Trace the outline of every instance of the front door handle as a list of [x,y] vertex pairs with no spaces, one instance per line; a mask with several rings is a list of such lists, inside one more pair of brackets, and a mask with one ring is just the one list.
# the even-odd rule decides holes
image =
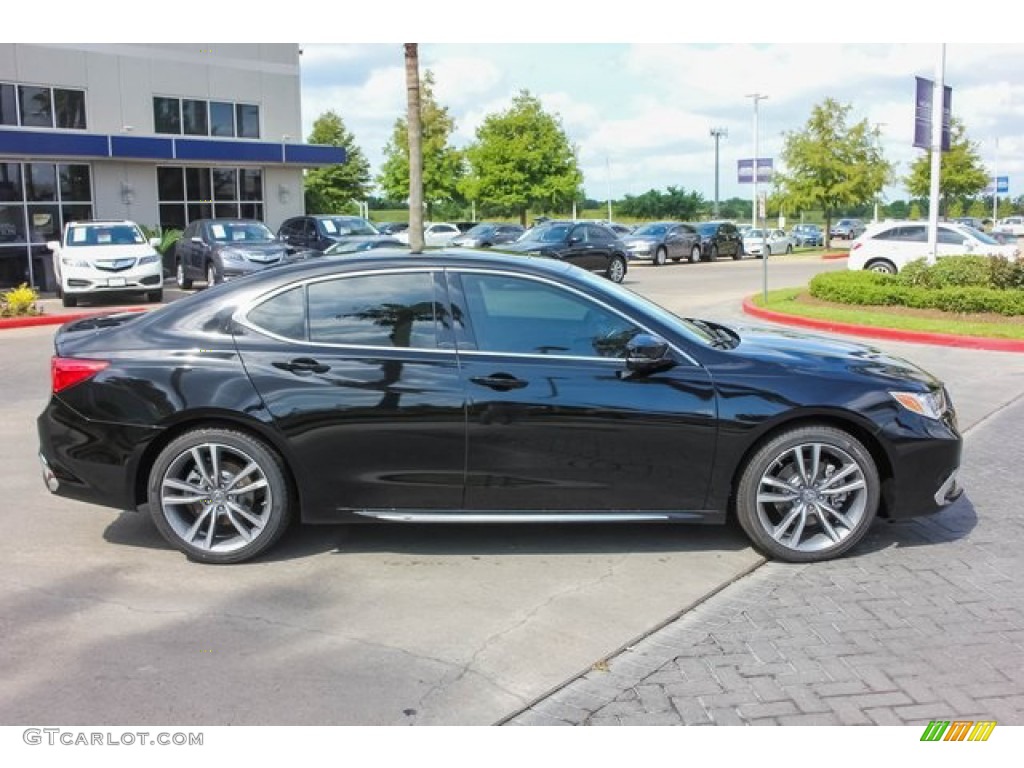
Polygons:
[[321,364],[316,360],[311,358],[298,358],[285,362],[272,362],[274,367],[294,373],[302,374],[315,373],[325,373],[330,370],[330,366]]
[[528,382],[517,378],[509,374],[503,373],[498,373],[488,376],[470,377],[470,379],[473,383],[493,389],[502,392],[523,388],[527,386]]

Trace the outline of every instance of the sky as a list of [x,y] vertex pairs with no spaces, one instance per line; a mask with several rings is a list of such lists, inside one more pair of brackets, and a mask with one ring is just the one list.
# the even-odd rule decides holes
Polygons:
[[[849,125],[864,119],[879,129],[886,158],[896,164],[897,177],[905,177],[922,150],[913,147],[915,76],[935,79],[944,47],[939,43],[730,43],[579,42],[527,43],[420,43],[420,69],[434,72],[436,97],[456,120],[452,143],[461,148],[474,141],[476,129],[487,115],[508,109],[515,95],[524,89],[540,99],[546,111],[558,116],[570,141],[576,146],[588,197],[601,200],[675,185],[714,199],[714,142],[709,129],[724,128],[728,134],[720,140],[720,199],[751,196],[751,185],[737,183],[737,160],[754,156],[754,92],[768,97],[758,101],[758,156],[779,161],[785,133],[803,129],[813,107],[828,97],[850,106]],[[405,103],[403,50],[400,43],[302,44],[301,64],[303,125],[307,136],[315,117],[330,108],[338,112],[377,173],[396,118],[403,114]],[[989,170],[1009,177],[1011,196],[1024,194],[1024,43],[950,43],[945,46],[944,82],[953,88],[952,112],[966,123],[968,134]],[[910,197],[901,180],[886,190],[887,200]]]

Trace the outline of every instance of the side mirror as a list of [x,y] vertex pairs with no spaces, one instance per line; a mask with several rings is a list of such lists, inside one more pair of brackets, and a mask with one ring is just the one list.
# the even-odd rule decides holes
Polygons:
[[151,247],[156,248],[160,245],[161,241],[160,238],[153,237],[149,238],[148,242]]
[[60,241],[48,241],[45,246],[51,251],[55,251],[59,250],[60,246]]
[[205,244],[201,237],[197,236],[193,236],[191,239],[191,242],[201,245],[205,245]]
[[574,245],[583,242],[583,237],[576,235],[569,237],[568,242],[569,245]]
[[627,376],[639,376],[653,374],[673,367],[675,363],[670,356],[668,343],[659,337],[650,334],[640,333],[635,336],[627,343],[625,363]]

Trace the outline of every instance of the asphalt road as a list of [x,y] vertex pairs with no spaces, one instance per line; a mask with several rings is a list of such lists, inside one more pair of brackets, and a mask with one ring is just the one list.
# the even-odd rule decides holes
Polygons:
[[[727,528],[631,526],[525,527],[342,526],[295,528],[267,558],[230,568],[195,565],[167,546],[144,514],[108,510],[49,496],[38,472],[34,421],[48,395],[48,365],[53,329],[41,328],[1,331],[0,480],[9,498],[0,508],[0,673],[0,724],[484,724],[498,721],[762,563],[738,530]],[[675,311],[727,320],[740,318],[737,299],[761,289],[761,261],[633,267],[626,285]],[[1024,356],[882,343],[946,378],[965,427],[986,418],[1024,391]],[[769,261],[770,288],[801,284],[817,271],[844,267],[843,263],[783,258]]]

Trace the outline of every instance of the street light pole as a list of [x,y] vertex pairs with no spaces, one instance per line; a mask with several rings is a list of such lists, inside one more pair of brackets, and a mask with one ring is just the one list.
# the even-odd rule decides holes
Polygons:
[[[888,124],[884,122],[875,123],[875,137],[880,147],[881,128]],[[874,209],[873,222],[877,224],[879,211],[879,199],[876,193],[874,204]]]
[[717,219],[720,211],[719,199],[719,143],[721,138],[728,137],[728,129],[723,127],[714,127],[710,129],[710,136],[714,137],[715,145],[715,156],[714,197],[713,217]]
[[[753,99],[754,112],[753,125],[754,143],[752,225],[755,230],[758,226],[758,166],[759,144],[759,101],[768,98],[766,94],[754,93],[745,96]],[[761,248],[763,301],[767,303],[768,284],[767,273],[768,255],[765,233],[762,229],[762,243]]]
[[612,222],[612,211],[611,188],[610,157],[606,155],[606,177],[607,187],[606,191],[607,197],[607,216],[609,226]]

